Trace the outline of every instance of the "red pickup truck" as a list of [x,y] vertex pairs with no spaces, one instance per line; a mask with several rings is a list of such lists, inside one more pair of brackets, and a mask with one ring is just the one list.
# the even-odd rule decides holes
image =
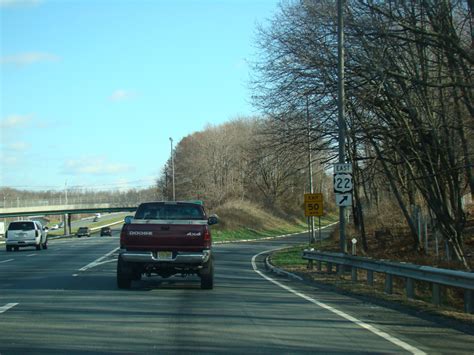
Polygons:
[[134,217],[130,216],[126,217],[120,236],[120,248],[117,267],[117,284],[119,288],[125,289],[130,288],[132,280],[140,280],[143,274],[149,276],[156,274],[164,278],[179,274],[185,276],[193,274],[199,275],[202,289],[212,289],[214,269],[213,265],[212,242],[209,226],[218,223],[217,216],[213,215],[208,218],[201,202],[147,202],[139,205]]

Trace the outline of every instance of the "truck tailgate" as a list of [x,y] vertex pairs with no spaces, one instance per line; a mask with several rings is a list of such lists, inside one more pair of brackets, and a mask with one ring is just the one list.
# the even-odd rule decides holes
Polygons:
[[207,230],[207,225],[200,223],[188,224],[180,224],[176,222],[172,224],[156,224],[152,223],[142,224],[130,224],[125,226],[123,231],[125,240],[126,248],[132,250],[138,250],[142,249],[147,250],[176,250],[189,251],[200,250],[205,246],[204,236]]

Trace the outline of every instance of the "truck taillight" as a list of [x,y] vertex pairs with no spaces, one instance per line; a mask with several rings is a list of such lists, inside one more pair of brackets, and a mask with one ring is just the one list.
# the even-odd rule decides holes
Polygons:
[[125,248],[125,241],[126,233],[125,228],[122,228],[120,235],[120,247],[121,249]]
[[40,233],[37,229],[35,232],[37,238],[38,236],[39,238]]
[[8,231],[6,231],[5,234],[5,239],[8,239]]
[[211,239],[211,235],[209,230],[207,226],[206,225],[203,238],[204,242],[204,246],[207,248],[210,248],[212,240]]

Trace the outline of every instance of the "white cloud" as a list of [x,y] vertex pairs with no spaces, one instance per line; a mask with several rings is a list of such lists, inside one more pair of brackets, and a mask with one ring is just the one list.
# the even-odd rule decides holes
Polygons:
[[105,158],[101,157],[83,157],[79,159],[71,159],[64,162],[63,167],[63,173],[70,175],[110,175],[127,172],[132,170],[132,167],[124,164],[107,162]]
[[24,142],[15,142],[13,143],[7,144],[6,147],[9,150],[17,152],[23,152],[29,149],[30,147],[30,145],[28,143]]
[[0,63],[5,64],[11,64],[19,66],[23,66],[41,62],[54,62],[59,61],[59,57],[53,54],[44,52],[24,52],[26,53],[21,53],[13,55],[5,56],[0,57]]
[[0,121],[0,128],[7,129],[23,127],[27,126],[31,121],[33,116],[31,115],[10,115]]
[[14,156],[8,155],[0,155],[0,165],[5,166],[11,166],[15,165],[18,161],[18,158]]
[[0,0],[0,7],[8,7],[30,5],[36,5],[40,3],[42,1],[38,0]]
[[110,97],[109,95],[109,100],[114,101],[122,101],[133,98],[135,96],[136,96],[135,92],[121,89],[118,89],[114,91]]

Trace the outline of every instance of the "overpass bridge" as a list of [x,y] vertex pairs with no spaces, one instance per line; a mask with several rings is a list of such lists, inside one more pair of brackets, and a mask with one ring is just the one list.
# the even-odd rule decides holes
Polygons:
[[81,204],[46,205],[23,207],[16,207],[0,208],[0,218],[8,218],[32,216],[45,215],[59,215],[72,214],[95,213],[120,212],[134,211],[137,209],[138,203],[127,204],[121,203],[85,203]]
[[36,216],[59,215],[63,215],[64,227],[64,234],[66,235],[71,233],[71,215],[75,214],[98,213],[125,212],[132,212],[137,209],[138,203],[81,203],[83,204],[44,205],[16,207],[0,208],[0,219],[20,217]]

